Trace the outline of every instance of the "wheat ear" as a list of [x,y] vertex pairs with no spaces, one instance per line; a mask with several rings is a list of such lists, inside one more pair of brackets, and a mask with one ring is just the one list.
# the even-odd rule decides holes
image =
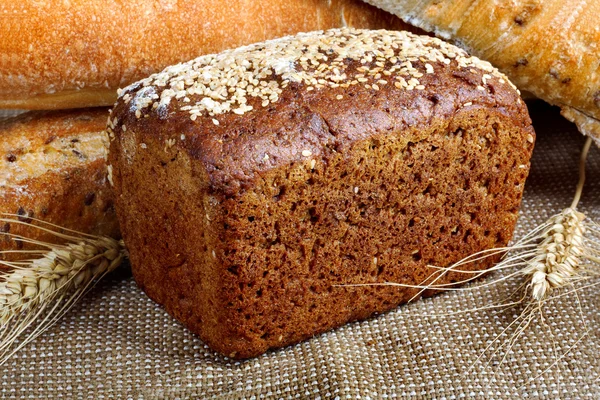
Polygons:
[[[531,291],[531,298],[539,302],[546,299],[551,290],[564,287],[584,277],[588,273],[593,275],[599,272],[600,258],[600,226],[577,210],[585,181],[585,165],[592,141],[588,138],[582,151],[579,167],[579,178],[574,199],[570,207],[551,217],[544,223],[535,228],[512,245],[506,247],[487,249],[470,255],[447,267],[428,265],[434,271],[418,285],[391,282],[337,285],[346,287],[357,286],[396,286],[419,289],[413,300],[426,290],[471,290],[493,285],[501,281],[524,275],[528,281],[525,286]],[[472,281],[490,272],[508,269],[514,271],[498,279],[462,288],[455,286]],[[504,254],[502,260],[490,268],[482,270],[464,267],[499,254]],[[447,283],[436,283],[450,272],[461,273],[467,277],[457,282]]]
[[[0,272],[0,365],[4,364],[12,355],[51,326],[59,319],[97,282],[120,265],[126,256],[126,252],[123,242],[109,237],[89,235],[69,230],[37,220],[37,224],[32,224],[4,214],[6,218],[0,218],[0,222],[25,225],[51,233],[65,242],[64,244],[52,244],[29,239],[25,237],[8,233],[2,234],[36,246],[37,250],[26,250],[19,253],[30,253],[37,258],[23,261],[0,261],[0,265],[8,267],[8,271]],[[9,253],[12,251],[0,251],[0,255]]]

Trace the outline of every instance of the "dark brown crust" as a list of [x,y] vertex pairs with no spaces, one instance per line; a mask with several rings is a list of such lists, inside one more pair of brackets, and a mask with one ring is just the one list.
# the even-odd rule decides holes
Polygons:
[[[112,189],[107,182],[106,159],[96,159],[76,166],[55,165],[53,169],[37,177],[21,181],[17,187],[2,187],[3,194],[0,198],[0,213],[18,214],[17,219],[22,222],[32,222],[32,217],[67,228],[86,233],[119,237],[120,235],[114,209]],[[108,113],[106,108],[87,110],[52,112],[31,112],[3,122],[0,128],[0,139],[5,143],[9,143],[17,138],[26,138],[29,144],[28,148],[12,149],[13,153],[26,152],[37,149],[61,137],[83,137],[103,131]],[[0,226],[0,232],[7,232],[50,243],[61,242],[54,236],[31,227],[15,223],[2,222]],[[0,250],[18,250],[32,247],[0,233]],[[21,258],[14,254],[6,254],[3,259],[10,260]],[[9,157],[6,153],[0,157]]]
[[[235,358],[253,357],[271,348],[287,345],[348,322],[390,309],[410,299],[417,290],[387,287],[340,287],[335,284],[387,282],[419,284],[431,271],[426,264],[445,265],[484,248],[506,245],[512,234],[532,151],[534,134],[526,108],[515,90],[493,77],[482,90],[477,87],[485,72],[475,68],[465,72],[441,63],[434,65],[436,73],[419,78],[425,89],[408,91],[387,85],[378,90],[356,86],[307,92],[303,84],[291,84],[276,103],[262,109],[257,103],[252,113],[220,115],[218,127],[205,117],[192,122],[187,112],[175,112],[163,121],[153,114],[140,120],[120,101],[112,115],[118,119],[108,161],[112,164],[118,214],[130,254],[134,276],[146,293],[218,351]],[[443,282],[459,280],[459,275],[448,275]],[[175,139],[173,147],[165,146],[167,139]]]

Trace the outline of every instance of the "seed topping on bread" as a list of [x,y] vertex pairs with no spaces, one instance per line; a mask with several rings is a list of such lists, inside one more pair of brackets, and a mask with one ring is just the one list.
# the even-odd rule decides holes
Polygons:
[[[201,116],[209,115],[216,126],[220,123],[214,116],[227,113],[245,114],[258,104],[263,107],[278,101],[283,90],[292,83],[303,83],[309,92],[327,87],[332,88],[344,88],[354,85],[362,85],[371,90],[378,90],[389,84],[401,90],[422,90],[426,88],[418,80],[425,74],[435,73],[435,69],[455,63],[459,68],[468,70],[483,90],[493,75],[499,83],[512,85],[506,77],[486,62],[470,56],[465,51],[436,38],[416,35],[402,31],[377,31],[343,28],[299,34],[239,48],[217,54],[205,55],[185,63],[177,64],[119,91],[120,99],[128,105],[138,119],[155,111],[159,117],[166,118],[171,106],[189,113],[192,121]],[[249,104],[251,98],[261,99],[253,105]],[[335,97],[338,101],[344,98],[341,94]]]

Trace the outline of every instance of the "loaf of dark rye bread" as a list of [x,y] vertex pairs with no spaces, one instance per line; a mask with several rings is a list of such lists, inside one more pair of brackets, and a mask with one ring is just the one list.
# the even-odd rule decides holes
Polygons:
[[[81,232],[119,237],[119,229],[113,205],[112,190],[107,181],[106,148],[108,140],[105,130],[108,108],[53,112],[30,112],[0,122],[0,214],[10,214],[7,219],[17,219],[16,223],[0,221],[0,251],[18,251],[35,247],[11,235],[17,235],[44,242],[55,243],[61,239],[49,233],[20,223],[38,223],[33,220],[38,219]],[[24,257],[30,258],[32,254],[6,253],[0,255],[0,260],[13,260]]]
[[[433,271],[427,264],[445,266],[479,250],[507,244],[514,228],[535,137],[526,108],[513,84],[489,65],[438,39],[401,32],[344,29],[301,34],[203,57],[168,68],[121,91],[107,127],[111,140],[109,158],[118,216],[136,280],[146,293],[216,350],[233,358],[244,358],[302,340],[345,323],[394,308],[418,293],[413,289],[385,286],[342,286],[338,285],[392,282],[419,284]],[[440,283],[460,280],[459,274],[448,274]],[[472,267],[490,266],[490,261]]]

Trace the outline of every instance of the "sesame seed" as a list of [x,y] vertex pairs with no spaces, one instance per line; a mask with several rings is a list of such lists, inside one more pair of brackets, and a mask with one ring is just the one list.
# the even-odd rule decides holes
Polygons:
[[142,149],[146,149],[147,147],[148,146],[144,143],[141,143],[140,146]]
[[354,187],[354,192],[356,195],[359,191],[359,187]]
[[301,154],[303,155],[301,156],[308,157],[312,155],[312,152],[309,150],[303,150]]
[[316,160],[314,159],[312,159],[310,163],[310,166],[311,170],[314,170],[316,164]]
[[343,95],[338,95],[337,94],[336,99],[339,100],[343,99]]
[[213,124],[218,126],[219,125],[219,121],[217,119],[213,118],[212,119]]
[[472,105],[472,102],[467,102],[463,104],[463,107],[467,107]]
[[[131,102],[130,108],[139,120],[144,110],[144,119],[155,113],[164,113],[167,106],[172,110],[189,112],[191,120],[209,117],[216,125],[214,116],[226,113],[242,115],[254,109],[248,104],[260,104],[264,107],[279,101],[281,93],[291,83],[302,83],[307,92],[363,84],[365,88],[377,90],[389,82],[381,77],[395,77],[394,87],[402,90],[425,89],[417,80],[425,73],[434,73],[434,63],[454,64],[459,68],[486,72],[482,77],[483,82],[495,75],[502,84],[506,78],[488,63],[469,56],[463,51],[438,39],[399,31],[375,31],[344,28],[319,32],[303,33],[197,58],[186,63],[177,64],[119,91],[120,101]],[[425,68],[417,68],[416,61]],[[369,85],[370,76],[375,84]],[[250,102],[254,97],[258,103]]]
[[485,91],[485,88],[483,86],[479,85],[477,86],[477,90],[484,91]]

